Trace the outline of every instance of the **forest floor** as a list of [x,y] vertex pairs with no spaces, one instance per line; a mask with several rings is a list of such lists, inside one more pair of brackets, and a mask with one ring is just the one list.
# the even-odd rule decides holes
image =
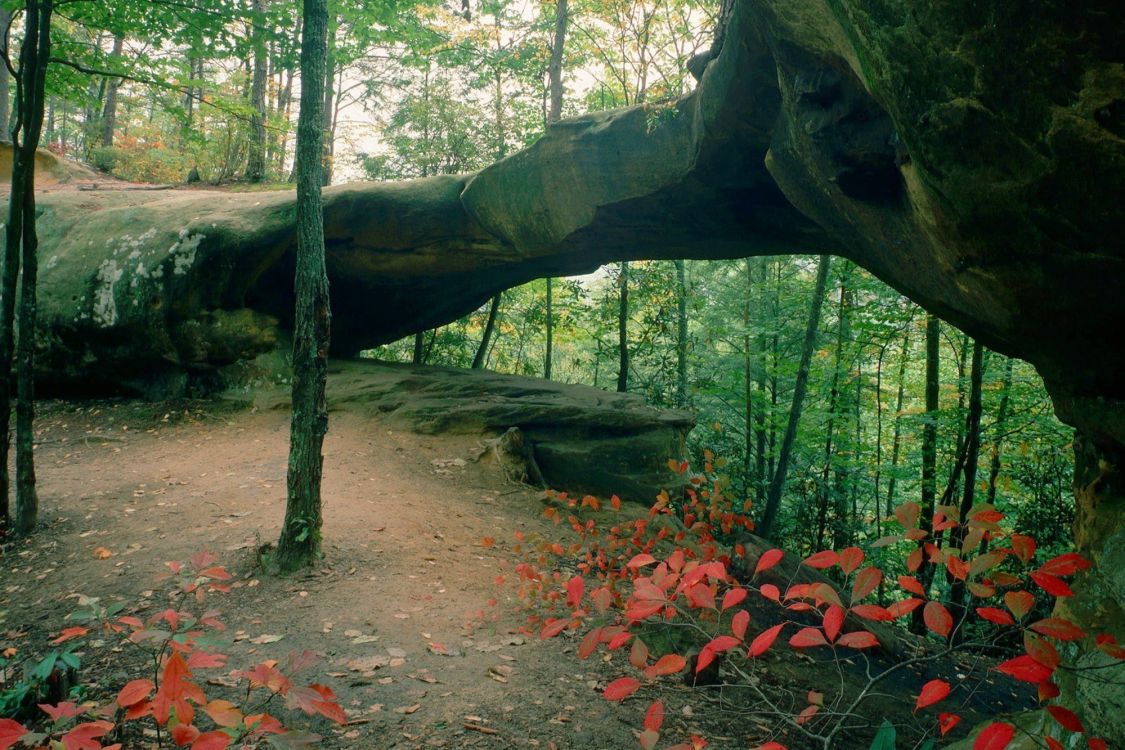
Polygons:
[[[647,687],[623,704],[609,703],[599,694],[608,681],[631,672],[622,655],[579,661],[573,636],[544,641],[517,633],[525,618],[511,588],[495,586],[497,575],[512,575],[514,531],[551,533],[540,491],[507,483],[496,466],[468,461],[480,452],[476,437],[418,436],[345,412],[334,412],[325,445],[324,560],[305,573],[283,578],[264,573],[258,561],[259,545],[277,538],[284,509],[288,432],[287,411],[198,403],[43,402],[38,423],[38,474],[44,526],[33,538],[7,546],[0,560],[0,649],[16,648],[21,656],[42,653],[48,639],[60,631],[79,594],[126,602],[127,613],[144,617],[164,608],[165,585],[153,582],[168,560],[184,560],[200,549],[213,551],[235,576],[234,589],[210,603],[222,612],[234,642],[226,650],[233,670],[308,648],[324,657],[318,677],[336,692],[351,721],[347,726],[310,722],[329,748],[636,748],[644,711],[655,697],[663,699],[668,711],[661,748],[703,734],[712,749],[750,748],[772,737],[769,719],[720,708],[720,689],[694,689],[667,681]],[[83,645],[81,680],[105,700],[140,668],[110,642]],[[799,692],[841,679],[803,656],[777,647],[767,656],[766,682]],[[989,714],[1028,705],[1028,694],[1005,683],[982,680],[962,710],[967,728]],[[883,686],[874,725],[884,717],[909,725],[920,674],[903,669],[902,679]],[[985,670],[987,663],[944,665],[966,673]],[[835,747],[866,747],[866,741],[853,736]],[[781,734],[775,738],[797,748],[803,744]]]

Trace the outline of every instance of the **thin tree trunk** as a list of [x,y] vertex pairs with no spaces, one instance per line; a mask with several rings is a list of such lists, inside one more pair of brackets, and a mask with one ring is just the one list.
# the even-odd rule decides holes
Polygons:
[[[564,93],[562,77],[566,35],[569,21],[568,0],[557,0],[555,31],[548,68],[550,101],[547,117],[548,126],[561,118]],[[552,375],[554,321],[553,298],[553,279],[549,277],[546,280],[546,347],[544,367],[544,379],[551,379]],[[469,15],[468,0],[464,0],[464,8],[467,19]]]
[[44,120],[46,72],[50,55],[50,27],[53,10],[53,0],[27,0],[25,7],[25,32],[16,80],[16,126],[13,130],[13,160],[5,250],[0,278],[3,284],[0,290],[0,495],[3,499],[0,521],[6,521],[10,479],[8,471],[11,379],[13,354],[16,282],[21,261],[24,265],[20,296],[20,338],[15,354],[17,359],[16,506],[12,527],[16,533],[28,533],[36,526],[38,510],[33,459],[33,360],[36,314],[37,247],[35,185],[35,155],[40,139]]
[[[334,110],[337,65],[336,56],[336,34],[338,23],[337,17],[333,14],[329,21],[329,25],[327,30],[326,49],[322,110],[322,185],[326,186],[331,184],[333,177],[333,164],[332,164],[334,120],[332,114]],[[304,81],[304,74],[302,74],[302,86]]]
[[688,358],[689,340],[687,303],[688,299],[688,290],[686,274],[686,262],[678,259],[675,263],[677,275],[677,368],[676,405],[681,408],[687,408],[689,404],[688,387]]
[[994,505],[996,500],[998,479],[1001,468],[1001,446],[1008,413],[1013,374],[1013,358],[1006,358],[1005,369],[1000,402],[997,413],[995,429],[996,437],[991,446],[990,468],[987,495],[987,504]]
[[757,533],[768,540],[773,532],[787,475],[789,461],[796,435],[805,396],[811,359],[815,347],[822,306],[831,260],[830,256],[820,256],[815,287],[806,329],[799,368],[797,373],[786,432],[783,438],[777,465],[768,492],[766,504]]
[[[759,401],[759,407],[755,418],[756,428],[755,475],[754,482],[756,503],[760,505],[765,502],[767,484],[766,465],[766,361],[765,333],[759,336],[759,344],[758,348],[762,371],[757,386]],[[760,262],[760,298],[764,299],[768,274],[768,261],[763,258]],[[771,315],[771,326],[776,326],[776,316]],[[771,409],[770,417],[771,423],[773,419],[773,413]],[[765,305],[759,305],[759,310],[763,309]]]
[[[933,516],[935,511],[936,495],[937,422],[938,416],[940,336],[940,322],[934,315],[926,314],[926,358],[925,413],[923,429],[920,528],[927,535],[918,542],[920,547],[932,542]],[[924,552],[921,572],[924,590],[928,590],[928,582],[933,578],[933,566],[926,562]],[[917,632],[923,630],[922,608],[918,608],[913,615],[911,628]]]
[[753,452],[754,424],[753,393],[750,326],[751,322],[753,283],[753,260],[748,257],[745,261],[745,296],[743,308],[743,330],[744,424],[744,446],[743,467],[744,497],[749,498],[757,486],[757,478],[754,474]]
[[322,446],[329,422],[325,394],[330,326],[329,288],[326,272],[321,192],[322,176],[323,110],[328,16],[327,0],[304,0],[304,23],[301,52],[302,89],[297,141],[297,254],[292,393],[292,415],[285,519],[277,551],[277,564],[281,570],[294,570],[311,562],[319,554],[322,522],[321,504]]
[[[10,103],[10,74],[6,65],[0,63],[0,140],[10,140],[9,124],[11,116]],[[10,25],[12,17],[11,10],[0,6],[0,57],[7,58],[9,53]]]
[[893,514],[895,506],[895,490],[897,478],[896,473],[899,461],[901,444],[901,415],[904,403],[906,366],[909,358],[911,325],[909,322],[904,334],[898,372],[898,384],[892,442],[892,451],[886,500],[886,508],[885,515],[889,516]]
[[419,365],[424,364],[425,356],[425,331],[420,331],[415,334],[414,339],[412,362],[415,365]]
[[[102,116],[101,145],[106,148],[112,147],[116,128],[118,90],[121,82],[119,78],[109,78],[106,83],[104,106]],[[114,39],[111,55],[119,59],[123,53],[124,36],[116,35]]]
[[493,297],[491,303],[485,327],[483,332],[482,339],[476,351],[471,367],[473,369],[480,369],[484,366],[493,334],[496,320],[502,297],[502,293]]
[[[954,552],[963,556],[965,551],[961,549],[964,542],[966,529],[970,513],[975,501],[975,488],[980,448],[982,407],[983,347],[979,341],[974,341],[971,361],[969,407],[966,429],[966,458],[964,468],[964,481],[962,497],[959,509],[958,526],[951,531],[951,539]],[[954,607],[954,621],[960,624],[964,616],[965,581],[954,578],[951,582],[951,600]],[[954,642],[960,642],[962,634],[961,628],[957,627],[953,634]]]
[[266,21],[265,16],[269,0],[253,0],[254,28],[252,34],[254,41],[253,76],[251,90],[251,135],[246,174],[247,180],[253,183],[261,182],[265,178],[266,166],[266,114],[266,92],[268,68],[268,50],[265,41],[264,25]]
[[626,392],[628,385],[629,352],[628,347],[628,272],[629,266],[627,261],[622,261],[620,265],[619,282],[619,307],[618,322],[619,364],[617,382],[617,392]]
[[544,364],[544,378],[548,380],[552,379],[553,345],[554,329],[553,306],[553,279],[549,276],[546,280],[545,312],[546,316],[546,340]]

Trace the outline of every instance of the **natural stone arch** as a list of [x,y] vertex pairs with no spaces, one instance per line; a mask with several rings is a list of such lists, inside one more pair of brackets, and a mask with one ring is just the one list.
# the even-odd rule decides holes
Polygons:
[[[1125,48],[1125,5],[1105,0],[1074,9],[1064,4],[915,3],[908,0],[736,0],[717,56],[707,65],[696,93],[674,104],[596,114],[557,123],[541,141],[476,175],[331,189],[326,196],[328,255],[335,299],[335,344],[344,354],[461,316],[501,289],[541,276],[582,272],[614,260],[641,258],[709,258],[802,252],[843,254],[997,351],[1031,361],[1044,377],[1061,418],[1078,428],[1076,543],[1096,564],[1067,605],[1076,621],[1125,639],[1121,594],[1125,589],[1125,348],[1112,343],[1125,328],[1125,214],[1125,74],[1118,50]],[[126,379],[229,363],[275,347],[290,306],[293,207],[291,195],[95,192],[44,197],[41,287],[45,377]],[[1088,711],[1087,724],[1122,745],[1122,698],[1072,684]]]

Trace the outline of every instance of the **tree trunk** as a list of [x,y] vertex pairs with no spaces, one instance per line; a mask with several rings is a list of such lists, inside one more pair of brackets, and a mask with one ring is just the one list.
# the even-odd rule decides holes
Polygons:
[[990,468],[986,503],[995,505],[998,480],[1001,468],[1001,446],[1009,408],[1014,362],[1013,358],[1006,358],[1004,377],[1002,385],[1001,396],[996,418],[995,428],[996,436],[991,447]]
[[[983,347],[979,341],[974,341],[971,360],[969,406],[966,429],[966,456],[964,468],[964,480],[962,498],[959,509],[958,526],[950,532],[953,552],[964,557],[966,551],[961,548],[964,542],[968,519],[975,500],[975,488],[980,448],[982,405]],[[954,606],[954,619],[958,626],[952,634],[954,642],[960,642],[962,635],[960,624],[964,617],[965,581],[958,579],[951,579],[951,601]]]
[[[551,50],[551,55],[548,68],[550,101],[547,117],[548,124],[556,122],[560,119],[563,105],[564,89],[562,77],[566,35],[569,21],[568,0],[557,0],[555,32]],[[546,347],[544,369],[544,378],[549,380],[552,376],[553,346],[553,279],[549,277],[546,281]],[[465,15],[469,15],[468,0],[464,0]]]
[[895,506],[895,490],[897,478],[896,473],[899,461],[901,445],[901,415],[904,403],[906,366],[909,358],[910,342],[911,320],[907,325],[902,344],[902,348],[898,371],[898,384],[892,442],[892,451],[886,500],[886,508],[885,515],[889,516],[893,514]]
[[796,378],[788,422],[778,458],[777,467],[771,481],[761,522],[758,526],[757,533],[768,540],[773,532],[787,475],[789,461],[796,435],[805,396],[811,360],[815,347],[821,311],[831,260],[830,256],[820,256],[814,292],[807,324],[800,363]]
[[680,409],[689,407],[688,382],[688,361],[689,338],[687,305],[688,299],[688,288],[686,274],[686,262],[682,260],[674,261],[677,273],[677,371],[676,404]]
[[[10,75],[7,65],[0,64],[0,140],[10,140],[9,123],[11,115],[10,106]],[[10,25],[12,17],[11,10],[0,6],[0,57],[6,59],[9,53]]]
[[[112,147],[116,128],[118,90],[121,82],[119,78],[111,78],[106,81],[105,97],[102,118],[101,145],[106,148]],[[120,58],[123,54],[124,37],[119,35],[114,37],[113,47],[111,53],[113,57]]]
[[20,296],[20,339],[15,353],[17,361],[16,507],[12,527],[17,534],[29,533],[37,523],[38,503],[36,494],[33,454],[33,396],[32,381],[36,303],[37,249],[35,186],[35,156],[42,132],[45,104],[45,81],[50,53],[50,27],[53,10],[53,0],[27,0],[25,7],[25,31],[16,78],[16,127],[13,131],[13,159],[5,251],[0,277],[3,285],[0,289],[0,495],[3,499],[0,520],[6,522],[10,478],[8,470],[11,409],[10,405],[16,287],[21,261],[24,265]]
[[[327,186],[332,183],[334,166],[332,162],[334,125],[333,118],[337,69],[336,52],[336,33],[339,19],[333,13],[327,29],[325,65],[323,78],[322,127],[322,185]],[[304,74],[302,74],[302,87],[304,84]]]
[[253,76],[251,90],[251,135],[246,174],[247,180],[253,183],[261,182],[265,178],[267,137],[266,124],[266,95],[268,64],[268,50],[265,41],[266,34],[264,29],[268,0],[253,0],[254,22],[253,38],[254,42]]
[[331,315],[325,257],[321,192],[322,172],[323,114],[327,26],[327,0],[304,0],[304,23],[301,52],[302,87],[297,142],[297,222],[296,303],[294,333],[291,430],[285,519],[277,551],[277,566],[282,570],[294,570],[311,562],[319,554],[322,522],[321,505],[322,445],[329,424],[325,393]]
[[[820,550],[824,548],[828,522],[828,510],[830,502],[839,488],[831,484],[834,450],[835,426],[839,402],[841,371],[843,358],[846,312],[846,277],[841,275],[837,322],[837,338],[834,352],[833,373],[829,394],[828,417],[825,433],[824,464],[820,481],[818,485],[818,505],[815,548]],[[838,509],[839,498],[835,498],[837,502],[832,504]],[[835,525],[840,524],[840,519],[836,517]],[[838,545],[837,550],[844,545]]]
[[[925,413],[923,429],[920,527],[927,536],[918,542],[920,547],[932,541],[933,518],[936,500],[936,475],[938,400],[939,388],[940,322],[934,315],[926,314],[926,358]],[[928,591],[928,584],[933,576],[933,566],[924,561],[920,570],[924,589]],[[920,633],[924,627],[921,606],[914,612],[911,628]]]
[[[756,440],[755,463],[755,479],[754,483],[756,503],[764,505],[768,480],[766,474],[766,446],[767,442],[766,417],[766,385],[767,375],[765,337],[764,333],[759,336],[759,344],[758,348],[762,371],[757,384],[759,407],[755,418]],[[760,272],[760,298],[764,299],[769,269],[767,260],[762,258]],[[776,326],[776,310],[771,309],[771,326]],[[774,415],[771,407],[770,420],[772,424]],[[759,310],[763,309],[765,305],[759,304]]]
[[744,444],[743,467],[744,498],[750,498],[757,486],[757,480],[753,473],[755,465],[753,461],[754,421],[752,368],[750,327],[752,315],[753,274],[754,260],[748,257],[745,261],[745,295],[743,309],[743,370],[744,406],[743,415]]
[[420,331],[415,334],[412,359],[412,364],[417,365],[424,364],[425,356],[425,331]]
[[617,392],[626,392],[628,385],[628,370],[629,362],[628,339],[628,272],[629,266],[627,261],[622,261],[620,265],[619,282],[619,312],[618,316],[619,364],[617,382]]
[[476,351],[471,367],[473,369],[481,369],[484,365],[488,353],[489,347],[493,334],[496,320],[499,308],[501,302],[502,294],[496,294],[492,299],[485,327],[483,333],[481,341]]

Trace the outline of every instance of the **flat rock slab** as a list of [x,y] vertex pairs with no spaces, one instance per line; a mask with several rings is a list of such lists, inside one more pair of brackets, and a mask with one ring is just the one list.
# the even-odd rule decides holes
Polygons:
[[[421,434],[462,434],[494,437],[516,426],[530,444],[540,471],[551,489],[649,502],[663,489],[671,489],[679,480],[667,467],[668,458],[682,459],[686,452],[685,440],[696,421],[690,412],[649,407],[641,396],[488,371],[367,361],[333,362],[328,383],[329,410],[343,409]],[[288,397],[272,390],[262,407],[285,408]]]

